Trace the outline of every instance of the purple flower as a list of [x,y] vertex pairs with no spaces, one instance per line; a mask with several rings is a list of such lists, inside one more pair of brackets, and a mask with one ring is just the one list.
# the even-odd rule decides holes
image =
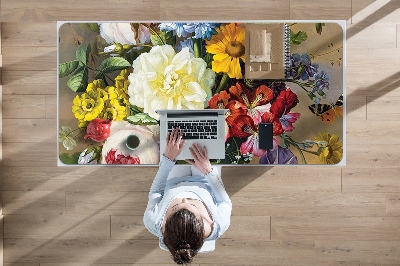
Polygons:
[[298,162],[297,158],[289,149],[281,147],[282,146],[277,146],[277,148],[275,149],[267,150],[265,154],[260,158],[260,164],[298,164]]
[[298,53],[294,53],[291,57],[291,64],[292,62],[291,70],[291,74],[293,78],[304,80],[308,80],[314,76],[318,71],[319,65],[315,63],[311,63],[311,60],[308,54],[304,53],[300,56]]
[[315,88],[314,86],[315,91],[321,91],[325,89],[329,89],[329,78],[328,74],[324,71],[317,72],[319,73],[314,74],[315,84]]

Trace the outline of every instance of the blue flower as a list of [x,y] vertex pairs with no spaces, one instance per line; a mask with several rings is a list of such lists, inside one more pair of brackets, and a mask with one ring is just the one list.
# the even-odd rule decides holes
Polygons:
[[217,31],[214,29],[220,25],[219,23],[198,23],[196,24],[195,33],[195,38],[201,38],[205,39],[210,40],[212,35],[217,34]]
[[192,34],[195,30],[196,24],[194,23],[161,23],[159,27],[160,27],[160,30],[163,30],[167,32],[172,31],[175,36],[181,37],[185,37]]
[[193,45],[194,47],[193,40],[192,38],[188,38],[186,39],[185,39],[179,42],[179,44],[177,44],[177,52],[180,52],[183,48],[187,47],[189,48],[189,52],[193,54],[194,54]]

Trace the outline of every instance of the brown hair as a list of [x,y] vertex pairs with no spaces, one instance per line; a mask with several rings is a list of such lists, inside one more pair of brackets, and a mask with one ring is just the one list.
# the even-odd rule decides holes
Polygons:
[[184,264],[191,263],[204,243],[205,237],[204,224],[202,219],[195,216],[193,213],[186,209],[181,209],[166,218],[165,230],[163,233],[164,242],[170,251],[174,261],[178,264]]

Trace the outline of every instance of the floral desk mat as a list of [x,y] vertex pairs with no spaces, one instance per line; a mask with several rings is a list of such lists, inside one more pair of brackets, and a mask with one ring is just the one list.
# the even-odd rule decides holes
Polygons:
[[[220,108],[229,109],[226,120],[226,158],[222,160],[212,160],[216,164],[293,164],[343,164],[345,159],[344,83],[345,30],[342,21],[333,21],[321,23],[307,21],[287,22],[290,29],[290,67],[286,78],[278,80],[245,79],[245,27],[248,22],[214,23],[195,22],[183,23],[114,22],[94,23],[58,22],[58,107],[59,165],[78,164],[138,164],[157,165],[160,159],[159,140],[159,119],[155,109],[189,109]],[[273,123],[274,149],[264,150],[258,147],[258,125],[262,122]],[[126,137],[133,133],[140,137],[140,146],[134,150],[126,148]]]

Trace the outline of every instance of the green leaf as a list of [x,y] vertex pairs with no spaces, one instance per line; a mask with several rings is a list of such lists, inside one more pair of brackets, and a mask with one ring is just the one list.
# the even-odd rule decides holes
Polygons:
[[290,33],[290,43],[293,44],[298,45],[305,41],[308,37],[306,32],[302,31],[295,33],[291,30]]
[[104,73],[109,73],[114,71],[119,70],[125,69],[131,67],[131,64],[125,59],[121,57],[109,57],[104,60],[101,63],[99,67],[99,73],[96,74],[96,77]]
[[154,46],[159,45],[168,44],[174,46],[176,43],[176,37],[174,36],[172,31],[168,32],[163,31],[156,33],[159,35],[153,34],[150,37],[151,41]]
[[60,64],[59,65],[59,78],[62,78],[69,75],[70,74],[78,67],[79,63],[79,61],[75,60],[73,61],[67,62]]
[[82,66],[87,64],[89,55],[91,50],[90,46],[87,44],[81,44],[78,48],[76,52],[76,59],[80,62],[78,63]]
[[68,153],[63,153],[59,155],[59,159],[60,159],[62,163],[67,164],[78,164],[78,162],[79,156],[81,152],[76,152],[71,155],[67,154]]
[[86,67],[82,67],[76,71],[70,78],[67,82],[67,86],[72,90],[75,92],[83,92],[86,90],[88,83],[88,70]]
[[91,30],[97,33],[100,33],[100,31],[99,27],[97,23],[89,23],[89,26]]
[[137,113],[137,114],[127,117],[127,121],[131,123],[131,124],[140,125],[157,125],[158,123],[159,122],[155,119],[151,117],[146,113]]

